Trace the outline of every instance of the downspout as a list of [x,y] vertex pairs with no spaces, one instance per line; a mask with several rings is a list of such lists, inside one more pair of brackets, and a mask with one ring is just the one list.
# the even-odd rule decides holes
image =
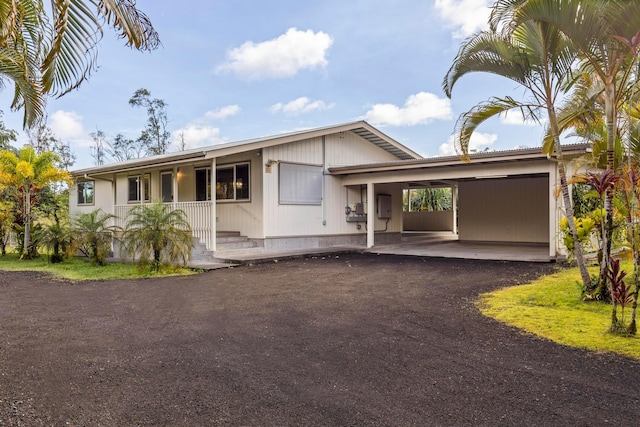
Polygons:
[[327,222],[326,217],[326,190],[325,185],[326,163],[326,144],[325,135],[322,135],[322,163],[323,167],[322,174],[322,226],[326,226]]

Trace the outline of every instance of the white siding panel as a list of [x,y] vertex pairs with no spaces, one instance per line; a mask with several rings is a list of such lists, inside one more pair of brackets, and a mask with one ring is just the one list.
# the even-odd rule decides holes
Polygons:
[[[323,175],[324,193],[322,206],[280,205],[278,191],[279,165],[275,163],[268,174],[265,169],[263,186],[264,192],[264,237],[307,236],[325,236],[343,234],[367,234],[363,223],[358,231],[357,223],[348,223],[345,218],[348,190],[351,205],[360,199],[359,191],[350,190],[343,186],[341,178],[328,175]],[[358,164],[394,160],[398,159],[351,132],[327,135],[323,144],[322,137],[263,149],[263,167],[268,160],[316,165],[321,165],[324,158],[326,167],[347,164]],[[402,227],[402,201],[401,186],[398,184],[376,185],[376,193],[381,194],[391,194],[393,207],[392,216],[389,221],[376,219],[376,231],[400,232]],[[366,206],[366,190],[363,195]]]
[[327,167],[332,167],[372,163],[399,160],[388,152],[376,146],[359,136],[351,132],[342,132],[335,134],[329,135],[325,137],[326,151],[326,161]]
[[77,185],[73,185],[70,190],[69,201],[70,199],[70,208],[69,212],[72,217],[84,213],[88,213],[101,208],[105,213],[113,213],[113,202],[112,183],[108,181],[95,179],[94,182],[94,203],[89,205],[84,205],[78,206]]
[[549,215],[548,178],[537,178],[491,179],[461,182],[459,186],[459,234],[460,240],[549,243]]

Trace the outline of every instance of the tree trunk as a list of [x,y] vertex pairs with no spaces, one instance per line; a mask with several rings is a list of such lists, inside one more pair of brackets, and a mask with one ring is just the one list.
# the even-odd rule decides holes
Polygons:
[[565,212],[574,242],[574,256],[579,268],[584,287],[589,288],[591,285],[591,278],[584,257],[584,251],[578,237],[576,226],[573,213],[573,208],[567,182],[566,172],[563,161],[559,159],[559,169],[560,179],[563,201],[565,208]]
[[591,285],[591,278],[586,263],[582,246],[579,240],[573,213],[573,205],[567,181],[566,171],[561,144],[559,138],[559,129],[555,109],[551,101],[550,93],[547,96],[547,111],[554,138],[554,150],[558,165],[561,189],[565,213],[574,242],[574,256],[578,265],[584,287],[588,289]]
[[24,225],[24,237],[21,259],[31,259],[31,253],[30,249],[31,243],[31,193],[28,184],[25,188],[24,208],[25,212]]
[[[600,272],[598,285],[604,296],[609,297],[610,293],[607,284],[606,273],[610,266],[612,241],[613,227],[613,202],[615,190],[612,185],[606,190],[604,207],[606,216],[605,225],[603,232],[602,253],[602,261],[600,265]],[[615,83],[611,81],[605,83],[605,115],[607,134],[607,148],[606,152],[607,158],[607,169],[615,173],[615,149],[616,127]]]

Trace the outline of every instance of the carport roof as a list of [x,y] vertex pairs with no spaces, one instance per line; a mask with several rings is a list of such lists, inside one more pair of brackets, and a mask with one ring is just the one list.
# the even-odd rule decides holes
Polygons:
[[[462,166],[469,163],[462,160],[457,156],[442,156],[435,157],[367,164],[348,166],[330,167],[329,172],[333,175],[346,175],[360,173],[380,172],[400,170],[420,169],[447,166]],[[540,147],[528,148],[488,152],[473,153],[469,155],[470,162],[475,164],[547,159],[549,157],[542,152]],[[592,145],[586,144],[570,144],[562,146],[563,156],[570,158],[584,154],[588,152]]]

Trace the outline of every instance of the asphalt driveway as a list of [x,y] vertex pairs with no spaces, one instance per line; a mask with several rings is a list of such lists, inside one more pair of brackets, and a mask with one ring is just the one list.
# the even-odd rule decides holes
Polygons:
[[524,334],[482,316],[472,304],[479,292],[525,282],[557,267],[553,264],[474,261],[351,254],[277,262],[215,271],[188,277],[128,281],[66,282],[33,273],[0,272],[0,425],[70,425],[74,426],[169,425],[266,425],[271,426],[346,425],[506,425],[632,425],[640,423],[640,363],[620,356],[568,348]]

